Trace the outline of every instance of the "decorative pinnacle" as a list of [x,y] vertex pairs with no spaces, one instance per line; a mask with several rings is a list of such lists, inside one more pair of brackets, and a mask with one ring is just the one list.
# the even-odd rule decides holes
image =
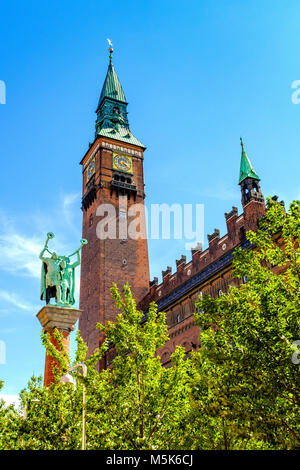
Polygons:
[[240,137],[241,147],[242,147],[242,151],[244,151],[244,146],[243,142],[242,137]]
[[112,63],[112,55],[114,48],[113,50],[113,45],[110,39],[108,37],[107,39],[109,46],[109,50],[108,48],[110,55],[109,54],[110,63]]

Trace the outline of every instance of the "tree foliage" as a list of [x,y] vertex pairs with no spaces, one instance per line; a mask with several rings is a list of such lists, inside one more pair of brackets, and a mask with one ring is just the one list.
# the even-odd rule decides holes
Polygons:
[[217,426],[218,431],[215,435],[214,444],[217,448],[239,448],[254,447],[293,448],[300,446],[300,383],[299,366],[292,361],[294,340],[299,339],[300,329],[299,319],[300,303],[300,253],[299,246],[300,224],[300,202],[294,202],[287,213],[282,205],[269,198],[266,215],[260,222],[259,231],[246,233],[252,245],[250,249],[237,249],[234,256],[233,269],[235,277],[248,280],[239,287],[230,287],[228,294],[215,299],[205,295],[197,304],[198,310],[196,320],[201,329],[201,349],[194,359],[194,404],[196,408],[195,416],[200,413],[204,413],[213,431]]
[[[68,356],[52,345],[48,334],[42,332],[42,341],[47,350],[56,360],[55,383],[47,388],[43,387],[41,378],[32,377],[27,387],[20,393],[22,414],[0,400],[0,449],[81,449],[83,386],[86,391],[87,449],[292,449],[300,447],[299,406],[299,364],[292,360],[292,354],[297,357],[295,340],[299,340],[300,274],[299,236],[300,232],[300,202],[292,203],[288,212],[279,204],[269,198],[267,214],[260,222],[259,231],[246,233],[251,245],[250,249],[236,249],[234,256],[233,266],[235,278],[247,280],[238,287],[233,286],[218,299],[204,295],[197,303],[196,321],[200,327],[201,348],[187,359],[184,348],[178,346],[171,358],[171,368],[163,367],[156,352],[168,339],[165,314],[157,311],[156,305],[151,303],[146,321],[142,312],[138,311],[129,286],[125,285],[121,295],[115,284],[111,289],[118,312],[115,322],[96,325],[106,339],[100,348],[87,358],[87,346],[77,332],[77,349],[74,364],[81,362],[87,365],[87,377],[83,378],[78,370],[73,372],[77,385],[60,383],[60,377],[69,369]],[[108,369],[99,371],[96,366],[113,343],[116,355]],[[55,331],[55,339],[62,350],[62,334]]]
[[[42,341],[47,350],[57,361],[59,366],[55,371],[56,382],[47,388],[43,387],[41,378],[32,377],[27,388],[20,393],[22,407],[26,409],[26,419],[15,416],[16,433],[10,437],[10,445],[2,444],[2,448],[29,449],[81,449],[82,413],[82,386],[86,387],[87,449],[152,449],[180,447],[183,437],[180,431],[180,425],[188,411],[188,391],[189,387],[188,366],[184,359],[185,355],[183,347],[178,347],[172,356],[172,367],[165,369],[155,351],[167,341],[167,329],[164,313],[158,313],[154,303],[150,307],[146,322],[142,323],[143,312],[138,311],[129,286],[125,285],[122,297],[115,285],[111,290],[119,313],[115,322],[96,326],[104,333],[106,340],[100,348],[90,357],[86,358],[87,347],[78,333],[77,338],[78,347],[74,363],[83,362],[87,365],[88,371],[87,378],[83,379],[80,374],[75,372],[76,388],[71,384],[63,384],[59,382],[60,376],[68,370],[67,356],[54,347],[48,334],[42,333]],[[107,350],[110,344],[114,345],[117,354],[109,369],[98,372],[95,366]],[[55,339],[62,348],[62,335],[56,330]]]

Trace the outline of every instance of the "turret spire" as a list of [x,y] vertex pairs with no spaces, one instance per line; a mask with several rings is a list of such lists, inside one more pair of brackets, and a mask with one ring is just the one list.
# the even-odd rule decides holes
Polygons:
[[241,144],[242,150],[241,158],[240,171],[239,184],[241,184],[245,179],[249,177],[255,179],[259,181],[260,179],[258,175],[256,173],[251,163],[251,162],[244,149],[244,146],[242,138],[240,137]]
[[242,205],[244,206],[248,204],[252,200],[259,202],[264,202],[264,198],[259,184],[260,178],[256,173],[244,149],[244,146],[242,138],[240,138],[242,150],[241,157],[240,172],[239,183],[241,187],[242,199]]

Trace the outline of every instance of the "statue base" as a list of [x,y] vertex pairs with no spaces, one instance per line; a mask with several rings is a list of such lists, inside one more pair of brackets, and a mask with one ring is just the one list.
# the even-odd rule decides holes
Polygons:
[[70,307],[62,307],[54,305],[47,304],[36,315],[42,326],[47,332],[56,328],[61,331],[72,332],[75,328],[75,324],[82,314],[82,310]]
[[[56,329],[62,333],[63,337],[62,341],[64,352],[69,355],[69,347],[70,332],[75,329],[75,325],[80,316],[81,316],[82,310],[67,307],[63,307],[47,304],[36,315],[44,330],[50,334],[50,340],[57,350],[61,349],[54,335],[54,329]],[[54,371],[54,367],[59,368],[59,366],[55,358],[46,353],[44,380],[44,386],[47,387],[55,382]]]

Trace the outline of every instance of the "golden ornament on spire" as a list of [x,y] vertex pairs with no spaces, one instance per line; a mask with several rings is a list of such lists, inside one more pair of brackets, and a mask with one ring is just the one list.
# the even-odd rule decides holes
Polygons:
[[108,37],[107,40],[109,45],[109,49],[108,49],[110,54],[109,57],[111,63],[112,61],[112,55],[114,48],[113,50],[113,45],[110,39]]

